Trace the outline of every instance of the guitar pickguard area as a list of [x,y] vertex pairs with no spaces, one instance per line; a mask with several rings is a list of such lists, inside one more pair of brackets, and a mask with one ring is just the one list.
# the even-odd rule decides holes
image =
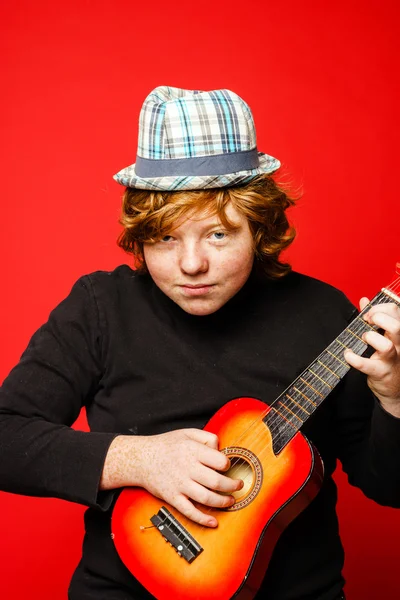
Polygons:
[[255,454],[246,448],[231,446],[221,450],[222,453],[229,457],[231,465],[228,471],[224,472],[225,475],[234,479],[243,479],[244,485],[242,489],[229,494],[235,496],[235,503],[230,507],[222,510],[229,512],[237,511],[246,507],[255,499],[261,489],[263,478],[263,471],[261,463]]

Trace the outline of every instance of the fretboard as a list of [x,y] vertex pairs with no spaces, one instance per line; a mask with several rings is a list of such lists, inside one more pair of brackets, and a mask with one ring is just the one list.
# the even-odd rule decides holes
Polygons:
[[325,399],[344,377],[351,367],[344,358],[344,353],[347,348],[359,355],[364,354],[368,346],[362,337],[365,332],[378,329],[369,324],[363,319],[363,315],[374,305],[392,302],[400,306],[400,298],[392,292],[384,288],[348,326],[297,378],[273,403],[269,412],[264,420],[271,432],[273,443],[273,449],[276,455],[282,450]]

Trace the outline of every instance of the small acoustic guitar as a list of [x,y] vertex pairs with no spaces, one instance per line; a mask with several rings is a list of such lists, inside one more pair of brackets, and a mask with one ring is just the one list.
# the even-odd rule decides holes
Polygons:
[[112,518],[112,534],[117,551],[125,565],[150,593],[160,600],[252,600],[260,586],[278,538],[287,525],[311,502],[321,487],[323,476],[323,464],[317,451],[299,430],[306,421],[350,369],[342,353],[348,348],[361,356],[367,348],[362,335],[372,328],[361,316],[373,305],[392,302],[400,306],[400,277],[390,287],[384,288],[330,345],[324,350],[270,406],[251,398],[240,398],[229,401],[211,419],[204,429],[218,435],[221,451],[230,458],[231,466],[226,475],[244,480],[244,487],[233,494],[236,501],[232,507],[223,510],[201,507],[207,513],[218,512],[218,527],[214,529],[201,526],[187,519],[175,509],[141,488],[125,488],[117,499]]

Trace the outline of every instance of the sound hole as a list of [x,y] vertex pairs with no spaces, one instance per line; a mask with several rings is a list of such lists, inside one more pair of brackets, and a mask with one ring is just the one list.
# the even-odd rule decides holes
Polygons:
[[228,511],[235,511],[245,507],[255,498],[259,491],[262,483],[262,468],[260,463],[255,454],[244,448],[236,447],[227,447],[221,451],[228,456],[231,462],[231,466],[229,470],[223,474],[235,479],[242,479],[245,483],[241,490],[232,493],[236,501],[234,505],[226,509]]

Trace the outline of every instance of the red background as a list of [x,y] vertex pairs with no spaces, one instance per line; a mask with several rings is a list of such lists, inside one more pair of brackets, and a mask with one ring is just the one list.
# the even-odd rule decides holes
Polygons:
[[[395,262],[400,259],[398,191],[399,71],[399,10],[397,1],[337,0],[333,3],[287,0],[276,2],[159,2],[137,4],[126,0],[72,0],[65,2],[15,0],[0,7],[2,71],[1,120],[3,138],[1,236],[1,379],[15,364],[34,330],[46,319],[50,309],[66,295],[78,275],[98,269],[110,269],[127,259],[116,247],[121,189],[110,176],[135,160],[138,114],[144,98],[157,84],[205,90],[225,87],[238,93],[251,105],[257,125],[259,149],[281,158],[285,180],[304,194],[292,216],[299,235],[289,254],[295,268],[341,287],[355,303],[361,295],[373,295],[393,278]],[[83,507],[57,500],[25,498],[3,493],[0,497],[2,520],[0,597],[13,599],[54,600],[65,598],[69,577],[80,556]],[[399,598],[398,579],[400,512],[377,506],[348,485],[339,472],[341,529],[347,553],[346,570],[348,599]]]

